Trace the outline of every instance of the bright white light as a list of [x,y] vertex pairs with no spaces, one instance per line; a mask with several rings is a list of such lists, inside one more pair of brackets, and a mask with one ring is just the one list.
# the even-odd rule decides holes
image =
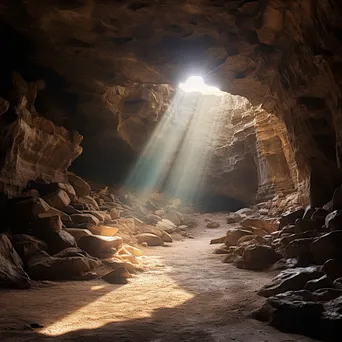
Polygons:
[[212,86],[205,85],[203,78],[199,76],[192,76],[188,78],[188,80],[184,83],[180,83],[179,88],[186,92],[199,92],[204,94],[217,93],[221,91],[217,88]]

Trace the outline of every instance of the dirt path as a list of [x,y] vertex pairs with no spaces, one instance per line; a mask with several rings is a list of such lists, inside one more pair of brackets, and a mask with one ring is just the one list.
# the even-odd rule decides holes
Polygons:
[[[195,239],[175,242],[172,248],[157,247],[145,249],[145,260],[150,266],[150,270],[137,276],[131,280],[130,284],[121,286],[108,284],[100,281],[53,283],[26,291],[0,291],[0,341],[125,341],[144,342],[183,341],[212,342],[231,341],[308,342],[313,340],[299,336],[283,334],[262,323],[246,318],[246,314],[265,300],[254,293],[273,276],[272,275],[239,270],[232,266],[221,262],[223,256],[211,254],[215,247],[209,244],[209,240],[225,233],[227,225],[224,224],[224,215],[215,214],[215,219],[219,219],[225,227],[216,229],[204,229],[202,225],[194,230]],[[39,323],[45,327],[34,331],[27,330],[26,325],[31,323]]]

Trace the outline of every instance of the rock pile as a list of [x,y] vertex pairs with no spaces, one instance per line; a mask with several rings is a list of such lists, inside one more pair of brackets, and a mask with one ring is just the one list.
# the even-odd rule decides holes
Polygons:
[[192,215],[179,213],[175,206],[169,204],[162,198],[143,202],[132,195],[115,196],[106,188],[94,192],[86,181],[72,173],[68,173],[68,183],[31,182],[20,196],[6,200],[1,209],[3,224],[0,233],[0,287],[29,288],[32,280],[84,280],[102,277],[103,279],[112,283],[126,283],[131,274],[140,269],[139,257],[144,253],[136,245],[151,246],[161,246],[172,241],[172,235],[188,236],[187,228],[196,225]]
[[342,336],[342,199],[342,186],[335,190],[332,200],[321,208],[310,206],[303,208],[298,207],[292,200],[285,203],[292,204],[292,209],[278,216],[284,203],[278,206],[279,211],[271,207],[265,207],[265,203],[229,214],[228,222],[233,224],[224,237],[211,241],[226,244],[215,252],[228,254],[224,262],[233,262],[237,267],[254,270],[275,269],[282,269],[281,273],[274,278],[271,283],[261,288],[258,294],[268,298],[262,308],[253,313],[254,318],[268,322],[275,327],[285,332],[298,333],[325,340],[341,340]]

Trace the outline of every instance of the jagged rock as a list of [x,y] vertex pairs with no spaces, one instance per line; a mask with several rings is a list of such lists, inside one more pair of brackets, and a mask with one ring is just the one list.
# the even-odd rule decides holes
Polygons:
[[127,284],[128,282],[128,278],[130,278],[132,277],[125,267],[120,267],[104,275],[104,276],[101,278],[107,282],[114,284]]
[[161,230],[163,230],[168,233],[171,233],[175,231],[176,229],[176,225],[174,223],[167,219],[163,219],[157,223],[156,227]]
[[163,215],[162,218],[170,221],[175,225],[177,226],[181,224],[183,220],[182,219],[182,215],[176,212],[172,211],[173,212],[168,212]]
[[247,230],[235,228],[232,228],[227,231],[226,236],[224,242],[228,247],[237,245],[238,240],[242,237],[246,235],[254,235],[253,233]]
[[48,247],[46,243],[32,236],[24,234],[16,234],[11,237],[11,241],[13,246],[18,254],[25,264],[26,264],[29,258],[33,255],[40,251],[46,251]]
[[31,285],[28,276],[23,269],[23,265],[21,260],[19,256],[8,238],[5,234],[0,234],[0,287],[6,287],[18,289],[25,289],[30,288]]
[[91,231],[87,230],[89,229],[73,228],[65,228],[64,230],[74,237],[76,242],[77,243],[81,237],[85,236],[92,235]]
[[322,264],[326,261],[330,259],[342,259],[342,251],[341,247],[342,241],[342,231],[332,231],[318,238],[313,242],[311,246],[311,250],[313,254],[314,261],[318,264]]
[[111,217],[106,212],[102,211],[89,210],[85,210],[81,213],[86,214],[90,214],[97,218],[100,221],[98,222],[111,221]]
[[67,248],[76,246],[76,241],[74,237],[66,231],[62,230],[63,231],[52,231],[47,234],[44,234],[39,237],[46,242],[48,246],[48,250],[47,251],[51,254],[55,254]]
[[69,172],[67,176],[68,178],[69,183],[72,185],[78,197],[79,195],[80,197],[89,195],[91,193],[91,189],[88,183],[86,182],[80,177],[74,174]]
[[79,249],[73,249],[69,250],[65,250],[60,253],[53,256],[48,255],[46,252],[42,251],[31,257],[28,263],[28,273],[32,279],[39,280],[76,280],[85,273],[100,265],[99,261],[89,256]]
[[116,208],[112,208],[110,211],[110,215],[113,220],[120,218],[120,214],[121,214],[120,210],[119,210]]
[[77,201],[81,204],[87,205],[95,209],[99,209],[99,207],[97,203],[91,196],[87,195],[83,196],[78,197]]
[[164,243],[162,239],[156,235],[149,233],[143,233],[135,236],[137,240],[140,244],[145,242],[149,246],[160,246],[164,245]]
[[71,184],[67,183],[58,183],[58,187],[66,192],[71,200],[72,201],[74,201],[76,198],[76,194],[75,190]]
[[267,297],[273,296],[283,292],[299,290],[304,288],[306,283],[311,280],[319,278],[324,275],[320,268],[313,266],[302,268],[297,268],[285,270],[278,274],[272,281],[272,283],[261,288],[257,293],[262,296]]
[[262,270],[269,267],[282,257],[276,253],[270,246],[262,245],[251,245],[246,247],[242,255],[242,257],[236,264],[238,268],[253,270]]
[[210,222],[205,226],[208,228],[219,228],[220,226],[221,225],[217,222]]
[[86,223],[94,225],[97,225],[101,222],[96,217],[90,214],[73,214],[70,216],[73,222],[79,224]]
[[87,236],[82,236],[78,242],[79,247],[84,250],[92,256],[99,258],[104,258],[117,252],[122,246],[123,242],[121,237],[117,236],[109,237],[93,235]]
[[333,281],[337,279],[338,278],[342,277],[342,262],[341,260],[331,259],[327,261],[326,261],[322,267],[322,269],[329,278],[330,279]]
[[115,236],[119,229],[115,227],[106,226],[102,225],[98,225],[100,226],[92,226],[88,228],[91,233],[95,235],[110,236]]
[[43,238],[50,234],[50,233],[55,232],[61,231],[63,226],[60,216],[51,216],[47,217],[39,217],[34,220],[32,224],[32,226],[33,234],[38,237]]
[[290,224],[290,225],[294,224],[296,220],[303,217],[305,211],[303,210],[305,209],[300,209],[293,212],[291,212],[287,214],[282,215],[282,216],[279,221],[279,229],[283,228],[285,226]]
[[62,211],[63,211],[63,209],[71,203],[71,201],[69,195],[64,190],[60,190],[48,196],[44,197],[44,199],[49,205]]
[[327,277],[327,275],[323,275],[322,277],[308,281],[305,286],[305,289],[309,291],[313,292],[317,290],[322,288],[326,288],[333,287],[333,283],[332,280]]
[[319,221],[306,219],[297,219],[295,223],[295,229],[294,227],[295,233],[301,233],[307,231],[311,231],[318,230],[320,229],[322,225]]
[[325,226],[330,230],[342,230],[342,210],[335,210],[327,215],[325,218]]
[[338,278],[333,281],[333,286],[338,289],[342,290],[342,277]]
[[252,226],[253,227],[260,228],[270,233],[277,230],[279,224],[278,224],[277,220],[273,219],[269,219],[253,218],[248,217],[240,221],[240,225],[244,227]]
[[286,258],[297,258],[302,262],[300,263],[310,264],[313,260],[313,256],[311,250],[311,245],[313,241],[313,238],[300,238],[298,239],[292,240],[292,241],[288,243],[283,252],[283,256]]
[[307,219],[305,220],[311,219],[312,214],[315,212],[315,208],[309,205],[309,206],[306,207],[305,210],[303,217],[303,219]]
[[[66,182],[66,170],[74,159],[78,157],[82,151],[80,144],[83,138],[76,132],[69,132],[64,127],[58,126],[41,116],[33,114],[23,106],[18,105],[1,116],[2,121],[0,134],[3,148],[2,155],[2,164],[0,172],[0,180],[4,185],[3,190],[11,197],[17,196],[30,181],[43,177],[46,182]],[[23,95],[22,100],[27,99]]]
[[320,326],[320,319],[324,309],[322,303],[316,303],[310,296],[310,292],[306,295],[304,291],[290,291],[285,293],[276,295],[268,298],[264,306],[252,315],[257,319],[268,322],[271,325],[284,332],[311,335],[317,334]]

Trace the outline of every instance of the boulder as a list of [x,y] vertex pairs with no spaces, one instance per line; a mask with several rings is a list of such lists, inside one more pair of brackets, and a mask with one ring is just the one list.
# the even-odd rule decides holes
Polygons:
[[86,255],[84,252],[78,249],[72,249],[70,250],[65,250],[60,253],[53,256],[48,255],[47,253],[43,251],[33,256],[28,263],[28,273],[32,279],[39,280],[76,280],[89,271],[100,265],[99,261]]
[[67,205],[69,206],[64,207],[63,212],[64,212],[69,215],[76,214],[81,214],[83,213],[79,210],[75,209],[72,205]]
[[312,215],[315,211],[315,208],[309,205],[309,206],[306,207],[305,210],[303,217],[303,219],[310,219]]
[[144,220],[144,222],[146,222],[148,224],[156,225],[158,222],[162,220],[163,219],[159,216],[154,214],[149,214],[148,216],[147,214]]
[[300,238],[290,241],[288,244],[284,249],[282,255],[286,258],[297,258],[303,263],[307,264],[312,263],[313,260],[313,256],[311,252],[311,245],[313,241],[313,238]]
[[205,226],[208,228],[219,228],[220,226],[221,225],[217,222],[210,222]]
[[333,283],[332,280],[327,277],[327,275],[323,275],[322,277],[308,281],[305,286],[305,289],[309,291],[313,292],[319,289],[333,287]]
[[283,292],[299,290],[303,289],[308,281],[319,278],[325,274],[319,269],[321,268],[315,266],[303,267],[285,270],[281,272],[272,280],[271,284],[266,285],[259,290],[258,294],[265,297],[269,297]]
[[143,233],[135,236],[135,237],[140,244],[145,242],[149,246],[160,246],[164,245],[164,243],[162,239],[156,235],[149,233]]
[[79,196],[85,196],[90,194],[91,193],[91,189],[88,183],[84,181],[81,177],[77,176],[76,175],[72,173],[68,173],[68,180],[69,182],[73,187],[78,197]]
[[237,267],[240,268],[252,270],[262,270],[268,268],[282,257],[274,251],[270,246],[264,245],[251,245],[246,247],[242,255],[240,262],[237,262]]
[[130,273],[128,272],[126,268],[122,266],[123,267],[119,267],[108,273],[101,278],[107,282],[114,284],[127,284],[128,282],[128,278],[130,278],[132,277]]
[[293,212],[283,214],[279,221],[279,229],[280,229],[289,224],[294,224],[295,222],[298,218],[302,218],[304,214],[304,209],[300,209]]
[[94,209],[99,209],[99,207],[96,201],[91,196],[87,195],[86,196],[82,196],[77,198],[78,203],[82,204],[87,205]]
[[20,257],[24,263],[25,264],[26,264],[30,257],[40,251],[45,251],[48,247],[46,243],[32,236],[24,234],[14,234],[16,235],[12,235],[11,240],[13,246]]
[[47,244],[48,246],[48,250],[47,250],[50,254],[54,254],[59,252],[63,250],[64,249],[71,247],[75,247],[77,245],[74,237],[66,231],[62,230],[63,231],[54,231],[41,237]]
[[318,264],[322,264],[326,261],[330,259],[342,259],[342,247],[341,249],[342,241],[342,231],[333,231],[323,235],[319,237],[314,240],[311,246],[311,250],[313,255],[314,261]]
[[34,235],[38,237],[43,239],[44,237],[48,235],[52,232],[57,232],[62,230],[63,225],[60,216],[50,216],[48,217],[37,217],[32,223],[32,228],[31,228]]
[[76,198],[76,192],[72,185],[68,183],[58,183],[58,187],[66,192],[71,200],[72,201],[74,201]]
[[108,226],[102,225],[98,225],[100,226],[92,226],[88,228],[91,233],[95,235],[108,236],[115,236],[119,229],[115,227]]
[[342,277],[342,262],[341,260],[331,259],[327,261],[326,261],[322,267],[323,272],[328,276],[328,278],[332,280],[333,281],[337,279],[338,278]]
[[113,237],[106,236],[91,235],[87,236],[82,236],[78,242],[79,247],[84,250],[92,256],[99,258],[105,258],[116,253],[122,246],[123,242],[121,237],[117,236],[111,236]]
[[295,223],[295,227],[294,229],[295,233],[301,233],[307,231],[313,231],[318,230],[321,228],[322,224],[323,223],[316,220],[304,219],[297,219]]
[[77,224],[81,224],[86,223],[91,224],[96,226],[97,225],[100,223],[99,219],[94,216],[90,214],[74,214],[70,216],[73,222]]
[[170,212],[168,212],[163,215],[163,219],[171,221],[173,224],[177,226],[181,224],[183,220],[182,219],[182,215],[174,211]]
[[28,276],[23,269],[22,261],[8,238],[6,234],[0,234],[0,287],[12,288],[19,289],[25,289],[30,288],[31,285]]
[[243,236],[248,235],[254,235],[253,233],[247,230],[235,228],[232,228],[227,231],[224,243],[229,247],[229,246],[233,246],[237,245],[238,240]]
[[156,227],[161,230],[166,231],[164,232],[170,233],[174,232],[176,229],[176,225],[174,223],[167,219],[163,219],[157,223]]
[[87,229],[75,228],[65,228],[64,230],[74,237],[76,242],[77,243],[81,237],[91,235],[93,234]]
[[278,221],[275,219],[255,218],[248,217],[239,222],[242,227],[246,227],[250,226],[263,229],[269,233],[273,232],[277,230],[279,225]]
[[121,211],[116,208],[112,208],[110,211],[111,220],[112,219],[114,220],[120,218]]
[[58,190],[58,191],[50,195],[44,197],[44,199],[49,205],[62,211],[63,211],[63,209],[71,203],[71,201],[69,195],[63,190]]
[[100,222],[108,221],[112,221],[112,220],[109,214],[104,211],[102,211],[96,210],[98,211],[92,210],[85,210],[81,213],[86,214],[90,214],[97,218]]
[[219,248],[214,250],[214,254],[228,254],[232,253],[227,249],[223,248]]
[[330,230],[342,230],[342,210],[335,210],[327,215],[325,218],[325,227],[329,229]]

